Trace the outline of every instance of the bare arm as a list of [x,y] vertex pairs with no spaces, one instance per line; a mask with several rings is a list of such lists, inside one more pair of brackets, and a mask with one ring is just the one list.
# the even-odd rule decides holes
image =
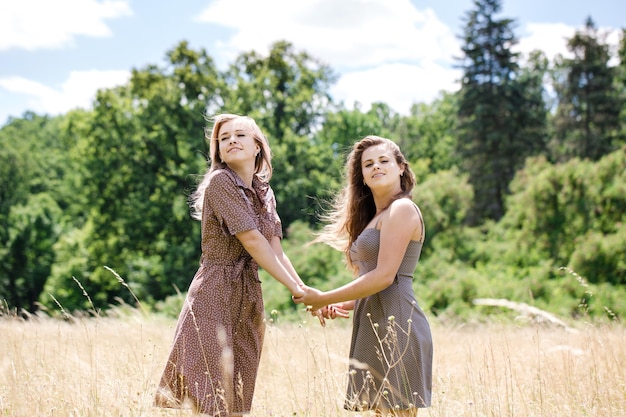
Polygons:
[[334,304],[336,306],[341,309],[346,310],[353,310],[355,305],[355,300],[349,300],[351,301],[346,301]]
[[421,235],[421,222],[412,202],[407,199],[401,199],[393,202],[382,219],[380,243],[380,247],[376,268],[347,284],[333,290],[322,292],[313,288],[307,288],[305,296],[295,299],[296,302],[312,306],[313,311],[328,305],[366,297],[381,291],[393,283],[409,243],[413,239]]
[[249,254],[253,257],[256,262],[273,277],[289,289],[294,296],[298,296],[304,293],[300,283],[301,281],[297,275],[292,275],[292,271],[286,268],[282,261],[282,255],[280,256],[276,253],[274,248],[260,232],[256,229],[252,229],[244,232],[237,233],[236,236]]
[[276,254],[279,260],[284,267],[299,284],[303,287],[306,286],[293,266],[290,260],[284,251],[283,251],[280,238],[275,235],[270,242],[272,248]]
[[[349,314],[348,310],[354,310],[354,301],[348,301],[348,302],[332,304],[315,311],[311,311],[311,314],[315,316],[320,316],[325,319],[345,318],[349,318]],[[320,320],[323,326],[325,323]]]

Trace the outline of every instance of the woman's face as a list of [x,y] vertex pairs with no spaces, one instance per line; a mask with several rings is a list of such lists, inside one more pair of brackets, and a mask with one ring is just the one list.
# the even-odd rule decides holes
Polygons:
[[382,143],[368,148],[363,151],[361,158],[361,168],[363,177],[366,185],[373,189],[381,187],[394,186],[400,183],[400,175],[403,173],[404,169],[398,165],[390,149]]
[[235,119],[224,122],[220,128],[217,136],[217,140],[219,145],[218,149],[220,158],[223,162],[232,167],[244,164],[254,163],[256,156],[260,152],[260,147],[252,135],[251,130],[247,128],[244,123]]

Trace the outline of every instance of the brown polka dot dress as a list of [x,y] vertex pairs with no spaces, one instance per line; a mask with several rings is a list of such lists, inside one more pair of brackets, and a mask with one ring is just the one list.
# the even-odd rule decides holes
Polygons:
[[257,228],[269,241],[274,236],[282,237],[281,223],[276,211],[274,194],[269,185],[255,177],[251,189],[231,170],[227,168],[213,171],[204,198],[202,220],[202,254],[199,268],[191,282],[185,302],[179,317],[170,354],[155,397],[155,406],[176,408],[192,407],[196,412],[217,416],[249,413],[251,406],[264,335],[264,309],[257,264],[245,250],[235,234]]
[[[412,285],[413,274],[421,252],[422,242],[410,241],[394,282],[389,287],[369,297],[357,300],[354,308],[347,396],[344,407],[349,410],[361,411],[379,408],[405,410],[430,406],[431,398],[433,347],[429,324],[415,297]],[[373,270],[377,264],[380,240],[380,231],[374,228],[368,228],[363,231],[351,248],[351,256],[361,275]]]

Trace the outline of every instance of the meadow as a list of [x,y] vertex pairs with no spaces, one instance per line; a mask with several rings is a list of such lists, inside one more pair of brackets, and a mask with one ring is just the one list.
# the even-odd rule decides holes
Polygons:
[[[433,406],[419,411],[419,416],[462,417],[494,416],[595,417],[624,417],[626,411],[626,328],[618,323],[601,323],[576,322],[570,328],[521,320],[463,325],[444,324],[433,319],[431,323],[435,345]],[[129,309],[120,309],[106,316],[72,317],[66,320],[38,317],[25,320],[9,316],[0,317],[0,417],[191,416],[188,411],[156,409],[152,405],[152,398],[167,356],[176,320]],[[366,417],[368,413],[347,412],[342,409],[350,335],[350,321],[330,321],[325,328],[303,312],[294,320],[269,321],[251,417],[310,416],[320,417],[341,416]]]

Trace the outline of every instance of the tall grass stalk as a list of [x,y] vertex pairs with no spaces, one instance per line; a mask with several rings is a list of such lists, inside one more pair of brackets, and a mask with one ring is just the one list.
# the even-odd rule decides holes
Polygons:
[[[533,324],[488,324],[459,326],[441,325],[434,319],[432,325],[435,349],[433,406],[419,411],[419,416],[458,417],[501,416],[581,417],[586,416],[625,417],[626,411],[626,329],[617,323],[603,324],[577,323],[575,333],[559,327]],[[189,411],[160,409],[152,406],[153,398],[170,346],[176,320],[146,314],[127,306],[100,317],[74,317],[72,321],[42,317],[23,318],[5,315],[0,319],[0,417],[190,416]],[[347,377],[350,321],[332,321],[324,329],[313,319],[302,314],[299,323],[268,324],[251,417],[304,416],[317,417],[369,415],[343,411],[343,406]]]

